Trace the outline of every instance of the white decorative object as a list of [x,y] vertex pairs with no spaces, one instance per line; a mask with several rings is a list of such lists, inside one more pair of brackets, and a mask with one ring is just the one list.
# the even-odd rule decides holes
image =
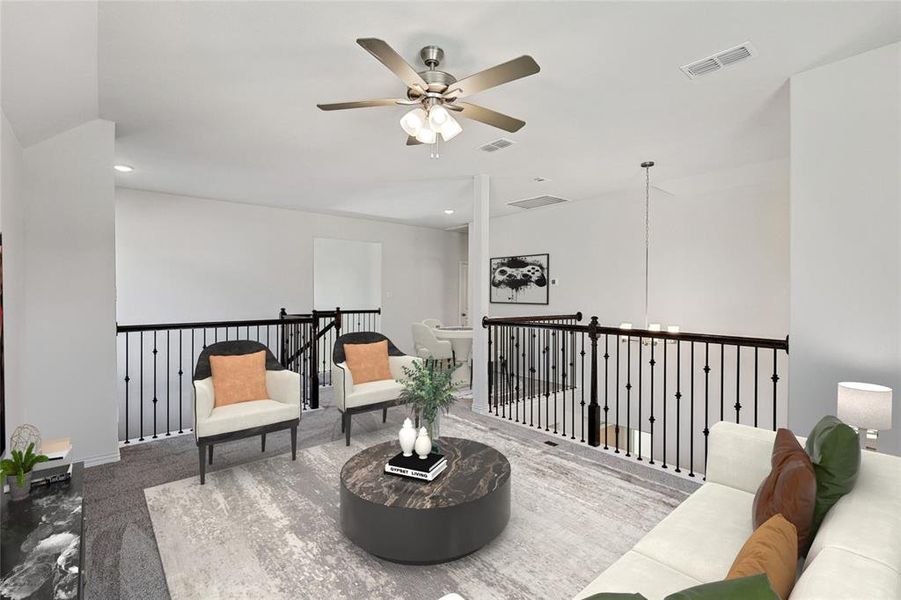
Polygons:
[[892,421],[892,388],[874,384],[854,382],[839,382],[837,393],[837,417],[846,423],[857,428],[864,446],[869,449],[876,450],[876,441],[878,437],[878,432],[891,429]]
[[426,459],[431,451],[432,445],[431,440],[425,427],[421,427],[418,436],[416,439],[414,448],[420,459]]
[[417,437],[417,432],[409,418],[406,418],[398,435],[400,445],[402,450],[403,456],[408,457],[412,456]]

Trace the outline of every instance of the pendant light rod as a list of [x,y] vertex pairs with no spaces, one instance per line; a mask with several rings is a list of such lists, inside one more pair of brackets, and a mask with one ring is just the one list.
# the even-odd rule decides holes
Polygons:
[[645,312],[644,326],[646,330],[649,326],[649,240],[650,236],[649,223],[649,178],[650,168],[655,165],[654,161],[646,161],[641,163],[641,167],[645,170],[646,185],[645,196],[645,307]]

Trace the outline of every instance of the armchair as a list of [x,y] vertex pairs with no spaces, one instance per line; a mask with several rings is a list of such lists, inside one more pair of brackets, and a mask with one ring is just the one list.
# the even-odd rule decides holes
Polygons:
[[[342,416],[342,431],[345,435],[346,446],[350,444],[352,415],[381,409],[383,423],[387,418],[387,409],[391,406],[402,404],[400,396],[404,388],[400,381],[405,378],[404,367],[411,367],[418,358],[406,355],[400,350],[384,335],[373,332],[357,332],[341,335],[336,339],[333,351],[332,379],[336,405]],[[388,342],[389,367],[392,379],[354,384],[352,374],[347,365],[344,348],[344,344],[366,344],[379,342],[384,340]]]
[[430,328],[434,328],[441,327],[441,322],[437,319],[433,318],[423,319],[422,324]]
[[430,358],[438,360],[450,361],[451,364],[455,364],[455,358],[452,343],[447,340],[439,340],[435,335],[434,330],[423,323],[413,323],[411,326],[415,350],[418,357],[425,359]]
[[[292,452],[292,460],[296,459],[297,432],[300,416],[300,376],[282,367],[264,344],[251,341],[225,341],[209,345],[199,356],[193,377],[194,397],[194,432],[199,454],[200,484],[204,485],[206,462],[212,464],[214,444],[260,435],[262,452],[265,452],[266,434],[284,429],[290,429]],[[266,387],[270,398],[236,403],[216,407],[215,396],[209,356],[237,356],[255,353],[266,350]]]

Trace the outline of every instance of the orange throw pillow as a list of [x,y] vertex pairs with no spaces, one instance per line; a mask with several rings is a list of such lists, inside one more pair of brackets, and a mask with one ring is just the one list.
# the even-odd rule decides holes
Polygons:
[[773,590],[784,600],[788,598],[795,581],[798,556],[798,538],[795,526],[778,513],[769,519],[752,534],[745,543],[735,559],[725,579],[735,579],[762,573],[766,575]]
[[354,384],[360,384],[374,381],[389,380],[393,379],[389,368],[388,349],[387,339],[379,342],[366,344],[345,344],[344,349],[347,364]]
[[812,525],[816,501],[817,483],[814,468],[809,456],[789,429],[779,429],[776,435],[771,458],[772,469],[769,475],[760,485],[754,499],[752,512],[754,528],[758,527],[775,515],[780,514],[797,528],[799,553],[803,553],[807,547]]
[[214,407],[218,407],[248,401],[269,399],[269,395],[266,386],[266,351],[260,351],[252,354],[228,356],[224,355],[210,356],[210,363],[214,393]]

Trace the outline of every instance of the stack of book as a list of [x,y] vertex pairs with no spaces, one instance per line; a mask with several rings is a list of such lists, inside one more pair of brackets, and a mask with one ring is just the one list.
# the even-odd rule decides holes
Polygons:
[[35,465],[32,485],[39,485],[66,481],[71,478],[72,466],[69,456],[72,449],[70,438],[53,439],[42,442],[41,453],[48,457],[48,461]]
[[442,472],[447,468],[447,461],[443,454],[431,453],[424,459],[420,459],[416,454],[406,457],[399,453],[386,463],[384,472],[388,473],[417,479],[427,481],[432,481]]

